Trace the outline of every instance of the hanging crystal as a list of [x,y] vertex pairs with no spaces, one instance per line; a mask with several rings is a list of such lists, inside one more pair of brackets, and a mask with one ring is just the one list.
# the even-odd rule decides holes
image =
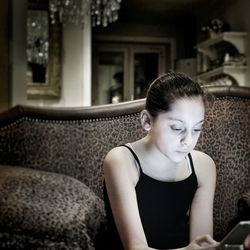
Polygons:
[[85,23],[85,18],[89,15],[91,15],[92,22],[92,26],[97,26],[101,25],[105,28],[109,23],[114,22],[118,19],[118,13],[120,6],[121,0],[50,0],[50,10],[51,22],[55,24],[55,16],[58,11],[59,15],[60,22],[64,23],[83,24]]

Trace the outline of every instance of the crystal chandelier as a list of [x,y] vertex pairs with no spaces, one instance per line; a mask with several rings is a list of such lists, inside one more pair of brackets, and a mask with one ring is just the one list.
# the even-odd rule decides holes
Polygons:
[[116,21],[118,18],[118,13],[120,6],[121,0],[49,0],[49,5],[51,16],[51,22],[54,23],[55,21],[55,16],[58,11],[60,22],[65,23],[84,24],[86,16],[91,15],[92,26],[97,26],[101,25],[105,27],[110,23]]

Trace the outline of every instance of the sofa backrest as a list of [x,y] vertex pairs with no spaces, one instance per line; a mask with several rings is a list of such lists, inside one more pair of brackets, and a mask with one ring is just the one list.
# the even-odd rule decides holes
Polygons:
[[[139,116],[140,112],[144,107],[145,99],[123,103],[83,108],[40,108],[25,106],[17,106],[0,115],[0,164],[15,165],[65,174],[76,178],[86,184],[102,198],[102,191],[103,177],[102,164],[105,156],[111,148],[140,138],[146,134],[140,126]],[[214,208],[215,238],[220,239],[226,231],[228,223],[237,213],[237,201],[245,191],[250,189],[250,148],[249,144],[250,138],[250,88],[242,87],[211,87],[205,87],[207,92],[215,96],[212,106],[207,115],[203,130],[197,145],[197,149],[204,151],[214,159],[217,169],[217,181]]]
[[214,209],[215,235],[220,240],[227,230],[229,221],[237,215],[237,202],[246,191],[250,191],[250,104],[250,88],[236,87],[208,87],[208,92],[214,94],[215,98],[212,106],[207,115],[203,131],[198,141],[197,149],[207,153],[214,159],[216,165],[217,175]]
[[102,164],[105,156],[110,149],[118,145],[137,139],[142,136],[142,131],[139,120],[139,113],[144,104],[140,101],[127,104],[115,105],[108,105],[96,107],[84,108],[54,109],[47,109],[21,106],[17,106],[0,116],[0,164],[16,165],[48,171],[66,174],[76,178],[89,186],[100,196],[102,196],[102,183],[103,179]]

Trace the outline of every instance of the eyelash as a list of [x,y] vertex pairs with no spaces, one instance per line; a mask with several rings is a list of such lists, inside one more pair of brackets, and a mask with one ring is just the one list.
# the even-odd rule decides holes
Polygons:
[[177,128],[173,126],[171,126],[171,128],[173,131],[180,132],[184,130],[181,128]]
[[194,129],[195,132],[200,132],[202,130],[200,129]]
[[[184,129],[180,128],[176,128],[171,126],[171,129],[176,132],[179,132],[180,133],[184,131]],[[193,132],[197,133],[201,131],[201,129],[194,129]]]

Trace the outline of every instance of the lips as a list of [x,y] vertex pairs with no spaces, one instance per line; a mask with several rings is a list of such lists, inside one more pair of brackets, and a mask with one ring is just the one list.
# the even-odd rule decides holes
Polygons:
[[184,154],[188,154],[188,151],[176,151],[177,153]]

